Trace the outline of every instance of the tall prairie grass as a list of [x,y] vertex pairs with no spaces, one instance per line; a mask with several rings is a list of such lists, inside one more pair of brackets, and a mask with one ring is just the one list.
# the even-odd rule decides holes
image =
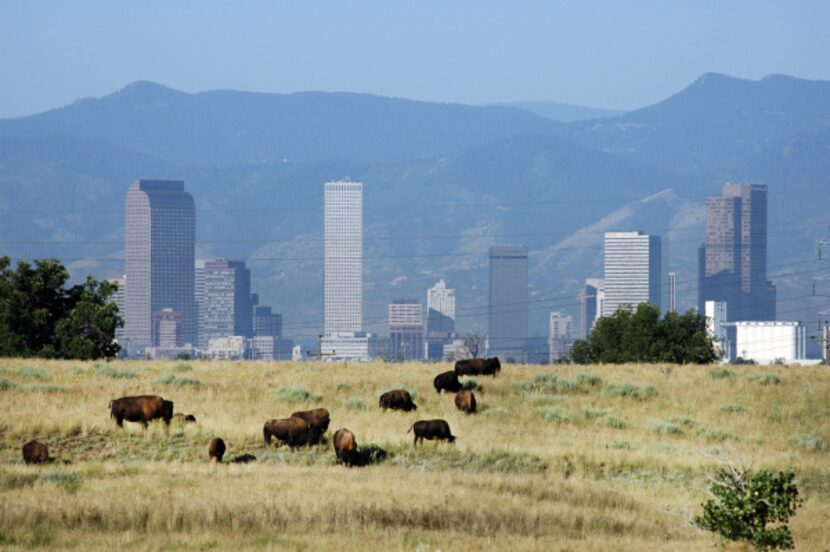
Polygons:
[[[161,548],[418,549],[514,548],[521,550],[699,550],[713,547],[718,541],[689,522],[707,496],[708,476],[724,458],[750,467],[795,468],[805,504],[792,522],[797,548],[822,550],[830,547],[830,459],[830,374],[825,367],[739,366],[729,376],[713,375],[710,367],[622,366],[506,366],[497,378],[477,378],[479,414],[468,416],[456,411],[451,395],[434,393],[432,376],[450,367],[438,364],[210,362],[118,362],[98,364],[6,360],[0,363],[0,405],[0,546],[157,549]],[[354,431],[359,445],[382,447],[389,455],[376,465],[351,469],[337,465],[330,444],[296,450],[263,447],[263,421],[320,405],[331,410],[331,431],[344,426]],[[156,393],[174,401],[176,411],[196,415],[197,424],[152,424],[146,431],[128,422],[121,431],[109,417],[108,401],[122,395]],[[430,443],[415,448],[407,431],[415,420],[446,418],[458,439],[454,444]],[[409,389],[418,405],[417,412],[380,411],[377,396],[394,386]],[[250,464],[215,465],[207,463],[207,444],[215,435],[225,439],[228,458],[247,452],[258,458]],[[45,466],[23,466],[19,446],[33,437],[47,444],[56,463]]]

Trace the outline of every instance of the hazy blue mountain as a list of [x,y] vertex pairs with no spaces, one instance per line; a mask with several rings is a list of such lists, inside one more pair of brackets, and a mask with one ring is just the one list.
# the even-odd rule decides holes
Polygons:
[[711,175],[718,170],[735,167],[787,136],[816,130],[830,124],[830,81],[808,81],[780,75],[772,75],[758,81],[745,80],[709,72],[680,92],[662,102],[609,119],[573,124],[571,136],[578,141],[604,151],[677,172]]
[[500,104],[509,107],[514,107],[526,110],[555,121],[564,122],[569,122],[598,119],[603,119],[622,115],[625,111],[587,107],[551,101],[540,100],[542,101],[519,101]]
[[324,181],[347,177],[365,182],[365,308],[367,328],[384,332],[386,302],[398,297],[422,297],[440,276],[459,291],[459,327],[486,327],[487,248],[494,243],[524,244],[531,249],[531,328],[542,332],[548,311],[562,309],[577,315],[576,295],[585,277],[602,275],[601,237],[606,229],[637,229],[669,236],[672,268],[679,273],[680,307],[692,307],[696,296],[696,251],[703,237],[703,198],[729,180],[766,183],[770,191],[770,266],[779,290],[781,317],[810,319],[821,305],[809,295],[816,242],[827,235],[830,181],[830,91],[827,84],[776,76],[754,82],[707,74],[685,90],[654,106],[608,119],[560,124],[516,108],[432,104],[364,95],[306,93],[286,95],[221,92],[186,94],[148,83],[136,83],[115,94],[29,117],[0,121],[0,246],[5,254],[30,257],[56,255],[68,261],[76,275],[119,276],[123,270],[124,196],[135,178],[183,178],[197,205],[197,256],[247,259],[262,298],[284,314],[288,334],[312,340],[322,325],[322,194]]
[[357,160],[385,161],[425,157],[456,150],[523,132],[555,132],[557,123],[523,110],[505,107],[477,107],[455,104],[432,103],[380,97],[366,94],[306,92],[285,95],[227,91],[188,94],[148,82],[136,82],[113,94],[101,98],[81,100],[62,108],[23,118],[0,120],[0,136],[68,135],[98,140],[179,164],[209,166],[290,161]]

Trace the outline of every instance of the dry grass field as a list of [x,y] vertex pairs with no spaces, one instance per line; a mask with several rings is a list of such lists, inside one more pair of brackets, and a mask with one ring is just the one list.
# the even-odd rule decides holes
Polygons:
[[[504,549],[521,550],[712,550],[720,541],[689,523],[707,494],[707,477],[723,459],[755,468],[794,468],[805,503],[792,521],[797,550],[830,550],[830,372],[827,367],[561,366],[505,366],[499,378],[477,377],[479,413],[468,417],[455,410],[452,395],[436,395],[431,378],[449,365],[397,364],[178,362],[133,362],[94,363],[0,360],[0,548],[157,549],[438,550]],[[330,433],[343,426],[355,432],[359,444],[381,446],[390,454],[383,462],[357,469],[337,465],[330,445],[292,450],[262,446],[263,421],[315,406],[328,407],[333,418]],[[174,401],[176,412],[196,414],[197,424],[141,427],[127,422],[121,431],[109,417],[108,401],[119,396],[154,392]],[[408,429],[415,420],[444,417],[458,440],[453,444],[431,442],[414,449]],[[417,413],[383,412],[376,406],[380,392],[397,387],[410,389],[418,406]],[[226,459],[247,452],[257,456],[252,464],[215,465],[207,462],[207,444],[216,435],[227,442]],[[33,437],[47,444],[56,462],[43,466],[24,466],[19,447]]]

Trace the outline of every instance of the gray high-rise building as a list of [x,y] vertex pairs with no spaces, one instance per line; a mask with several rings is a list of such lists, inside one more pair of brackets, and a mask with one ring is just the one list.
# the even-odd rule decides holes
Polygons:
[[611,316],[619,307],[629,305],[633,310],[641,303],[649,303],[660,308],[663,292],[664,269],[661,237],[634,231],[624,232],[606,232],[604,238],[604,272],[605,300],[602,310],[602,316]]
[[391,355],[391,360],[413,360],[422,358],[423,344],[423,328],[422,305],[415,299],[397,299],[388,305],[388,323],[390,335]]
[[489,256],[489,354],[519,361],[525,360],[526,347],[528,335],[528,251],[525,246],[491,246]]
[[161,313],[172,311],[178,313],[176,322],[182,325],[174,333],[178,346],[195,343],[197,315],[194,287],[195,283],[195,209],[192,196],[185,191],[183,181],[137,180],[129,187],[126,200],[125,252],[126,259],[125,338],[140,346],[155,346],[159,345],[158,324],[153,324],[154,316],[170,321],[170,317]]
[[580,293],[578,298],[580,307],[579,331],[578,335],[579,339],[586,339],[590,333],[596,320],[601,314],[604,301],[604,280],[596,278],[587,278],[584,291]]
[[706,197],[706,229],[705,240],[699,251],[699,282],[698,305],[699,312],[704,312],[704,303],[709,300],[727,302],[730,320],[776,320],[776,289],[767,278],[767,187],[763,185],[739,184],[724,184],[721,196]]
[[253,315],[251,293],[251,273],[242,261],[216,260],[204,262],[204,291],[203,326],[200,330],[206,344],[213,338],[232,336],[253,337]]
[[325,263],[324,286],[324,328],[326,337],[338,334],[361,332],[362,328],[362,268],[363,246],[363,187],[361,182],[338,181],[325,183],[324,200],[324,257]]
[[277,338],[281,338],[283,321],[281,313],[273,313],[270,306],[259,305],[254,308],[254,334],[257,336],[271,336]]
[[426,356],[427,360],[443,360],[444,347],[450,344],[455,335],[456,299],[455,289],[449,289],[442,278],[427,292],[427,323]]

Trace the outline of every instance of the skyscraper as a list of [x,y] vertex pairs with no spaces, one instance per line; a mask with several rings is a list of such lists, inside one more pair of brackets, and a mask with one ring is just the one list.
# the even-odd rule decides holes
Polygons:
[[204,275],[203,326],[201,330],[203,341],[207,343],[213,338],[232,336],[253,337],[253,315],[251,295],[251,273],[243,261],[214,260],[205,262]]
[[604,280],[597,278],[587,278],[584,291],[579,294],[580,316],[579,339],[586,339],[593,327],[595,321],[601,314],[604,301]]
[[528,251],[525,246],[491,246],[489,256],[489,354],[519,361],[524,360],[526,343],[528,335]]
[[388,305],[388,323],[390,335],[392,360],[414,360],[422,357],[423,331],[422,305],[416,300],[410,299],[398,299]]
[[192,196],[186,192],[182,181],[139,180],[132,183],[126,196],[126,222],[125,235],[126,275],[125,338],[143,346],[159,345],[159,324],[153,324],[154,315],[169,322],[170,317],[162,312],[177,312],[182,326],[174,332],[177,346],[196,343],[196,319],[194,259],[195,255],[195,209]]
[[456,301],[455,289],[448,289],[442,278],[427,292],[427,341],[426,356],[428,360],[442,360],[444,346],[450,344],[455,333]]
[[776,289],[767,278],[767,187],[763,185],[737,184],[724,184],[721,196],[711,196],[706,198],[706,235],[699,256],[699,312],[703,312],[706,300],[723,301],[727,303],[731,320],[775,320]]
[[629,305],[634,309],[641,303],[646,302],[661,308],[663,277],[663,270],[661,237],[635,231],[625,232],[606,232],[604,240],[604,266],[605,300],[601,316],[611,316],[620,306]]
[[549,327],[548,346],[549,356],[546,360],[551,363],[559,361],[570,356],[571,350],[573,345],[572,330],[572,317],[562,312],[550,312]]
[[325,183],[324,202],[325,219],[324,240],[325,275],[324,322],[325,335],[330,336],[340,333],[351,333],[360,332],[362,328],[362,297],[363,209],[362,201],[363,195],[363,183],[343,181]]

